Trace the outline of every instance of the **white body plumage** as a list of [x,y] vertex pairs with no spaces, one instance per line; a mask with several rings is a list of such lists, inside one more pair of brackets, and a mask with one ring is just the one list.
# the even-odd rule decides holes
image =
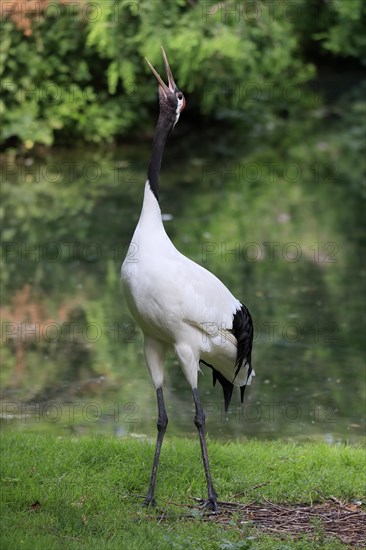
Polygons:
[[125,296],[131,313],[144,333],[146,357],[154,385],[157,389],[163,382],[164,362],[166,351],[173,346],[186,377],[192,388],[197,387],[197,377],[200,358],[210,364],[228,380],[236,386],[250,385],[253,370],[248,379],[248,367],[241,368],[235,378],[236,367],[237,341],[232,332],[234,314],[241,308],[242,304],[236,299],[219,279],[206,269],[181,254],[175,247],[166,233],[162,220],[160,208],[147,180],[145,187],[143,205],[140,218],[131,241],[130,250],[122,266],[122,279]]

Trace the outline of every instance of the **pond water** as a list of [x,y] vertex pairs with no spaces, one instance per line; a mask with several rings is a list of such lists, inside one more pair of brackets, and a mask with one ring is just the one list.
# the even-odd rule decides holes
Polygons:
[[[167,146],[161,177],[161,204],[166,230],[179,250],[215,273],[252,312],[255,328],[253,363],[256,373],[242,406],[235,391],[228,414],[224,412],[221,387],[213,388],[210,370],[203,366],[198,385],[207,414],[208,436],[225,440],[247,438],[321,439],[331,443],[361,441],[365,428],[364,405],[365,393],[363,305],[364,280],[361,185],[362,181],[361,136],[357,114],[351,119],[320,121],[315,113],[313,120],[299,120],[238,135],[191,135],[184,124],[175,131]],[[120,268],[139,215],[150,147],[148,143],[104,149],[53,150],[43,158],[7,156],[3,163],[3,260],[2,352],[3,362],[1,400],[3,429],[49,431],[62,435],[91,433],[155,437],[157,412],[155,393],[144,361],[141,334],[127,311],[119,280]],[[195,436],[191,391],[173,355],[166,367],[165,399],[169,418],[168,434]]]

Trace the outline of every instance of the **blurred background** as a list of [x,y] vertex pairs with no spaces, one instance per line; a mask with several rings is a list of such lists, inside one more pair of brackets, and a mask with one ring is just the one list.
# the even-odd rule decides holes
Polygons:
[[[161,178],[161,204],[166,230],[179,250],[215,273],[251,309],[255,327],[253,362],[257,374],[242,406],[236,394],[226,415],[220,388],[212,388],[211,372],[203,367],[199,383],[206,412],[208,436],[225,440],[246,437],[326,440],[331,444],[361,441],[365,430],[364,297],[365,284],[364,243],[366,4],[361,0],[270,0],[208,2],[189,0],[20,1],[1,2],[1,192],[2,196],[1,419],[2,429],[48,431],[60,434],[133,434],[137,437],[155,436],[156,398],[142,353],[142,336],[128,312],[120,286],[120,267],[138,219],[158,108],[156,83],[145,63],[145,55],[164,76],[160,45],[164,45],[177,83],[188,103],[166,147]],[[170,434],[195,435],[191,391],[174,357],[170,357],[166,371],[166,397]]]

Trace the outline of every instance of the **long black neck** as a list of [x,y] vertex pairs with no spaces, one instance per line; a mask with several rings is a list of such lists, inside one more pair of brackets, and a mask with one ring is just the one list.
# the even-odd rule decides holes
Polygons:
[[159,191],[159,176],[163,154],[167,137],[172,127],[172,123],[168,121],[166,117],[160,114],[156,127],[153,141],[151,158],[149,163],[147,176],[150,184],[151,189],[158,201],[159,199],[158,193]]

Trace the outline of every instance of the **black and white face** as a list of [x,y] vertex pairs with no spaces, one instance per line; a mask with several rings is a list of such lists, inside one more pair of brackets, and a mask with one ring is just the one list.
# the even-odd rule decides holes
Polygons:
[[175,88],[174,92],[170,90],[165,90],[159,85],[159,100],[160,112],[164,114],[168,119],[170,123],[174,126],[178,121],[181,113],[185,107],[186,101],[182,92],[176,88]]

